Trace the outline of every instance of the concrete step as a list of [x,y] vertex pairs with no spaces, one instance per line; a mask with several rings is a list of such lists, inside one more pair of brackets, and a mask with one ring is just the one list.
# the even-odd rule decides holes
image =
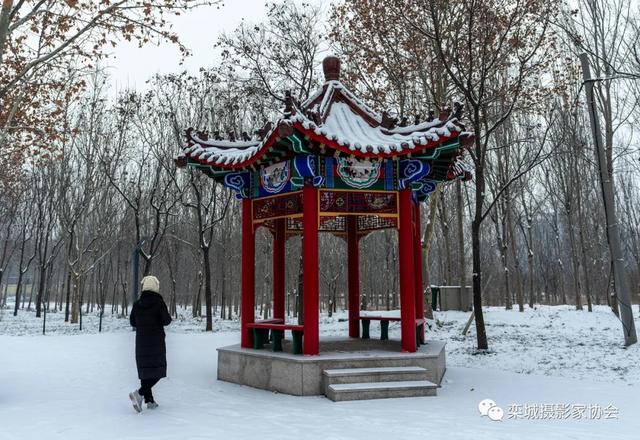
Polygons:
[[428,372],[425,368],[414,366],[408,366],[406,367],[383,367],[363,368],[329,369],[323,371],[323,379],[325,390],[328,385],[337,384],[360,383],[387,382],[412,381],[426,380],[430,379]]
[[405,381],[362,383],[336,384],[328,385],[326,389],[326,396],[333,401],[344,401],[408,397],[435,396],[437,393],[437,385],[427,380],[421,380],[417,381]]

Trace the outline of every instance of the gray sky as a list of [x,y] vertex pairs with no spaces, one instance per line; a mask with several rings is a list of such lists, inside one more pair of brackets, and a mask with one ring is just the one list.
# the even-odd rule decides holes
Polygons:
[[[266,2],[280,0],[224,0],[224,5],[219,8],[213,7],[202,7],[177,17],[170,17],[172,28],[180,37],[183,43],[191,50],[193,55],[188,57],[181,66],[179,49],[169,43],[165,43],[160,46],[148,45],[140,49],[135,43],[123,41],[111,52],[116,58],[109,58],[108,65],[112,83],[115,87],[114,92],[127,86],[140,89],[144,87],[144,82],[156,73],[164,73],[179,72],[185,69],[194,73],[201,67],[211,67],[218,59],[213,47],[220,32],[232,32],[243,19],[249,22],[259,22],[266,18]],[[331,0],[306,0],[307,3],[320,4],[326,8]],[[633,7],[640,7],[640,0],[630,0]],[[300,4],[305,0],[293,0]]]
[[225,5],[218,9],[214,7],[203,7],[177,17],[171,17],[173,29],[180,37],[183,43],[192,51],[193,55],[186,59],[183,66],[179,66],[180,56],[179,50],[174,46],[168,43],[158,46],[148,45],[140,49],[135,44],[124,41],[115,48],[113,53],[116,57],[109,60],[109,72],[116,89],[122,89],[128,86],[142,88],[145,80],[157,73],[179,72],[185,68],[190,71],[196,71],[201,67],[212,66],[216,60],[216,54],[213,47],[219,33],[223,31],[231,32],[244,19],[250,22],[257,22],[263,20],[266,15],[265,0],[226,0]]

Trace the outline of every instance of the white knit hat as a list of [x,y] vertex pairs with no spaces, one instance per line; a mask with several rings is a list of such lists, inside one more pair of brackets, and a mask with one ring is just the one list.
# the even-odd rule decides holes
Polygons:
[[154,276],[145,276],[142,280],[142,291],[151,291],[157,293],[159,293],[160,286],[159,284],[159,280]]

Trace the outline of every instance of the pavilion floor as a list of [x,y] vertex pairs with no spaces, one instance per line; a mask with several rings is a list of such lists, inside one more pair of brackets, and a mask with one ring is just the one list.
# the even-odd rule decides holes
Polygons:
[[291,341],[283,341],[283,352],[272,352],[266,344],[264,349],[242,349],[239,344],[218,348],[218,379],[225,381],[292,395],[324,395],[323,380],[323,371],[330,369],[389,367],[421,367],[427,370],[431,382],[440,384],[446,369],[445,356],[445,342],[429,340],[414,353],[405,353],[400,351],[400,340],[325,338],[320,341],[320,354],[315,356],[305,356],[291,354]]

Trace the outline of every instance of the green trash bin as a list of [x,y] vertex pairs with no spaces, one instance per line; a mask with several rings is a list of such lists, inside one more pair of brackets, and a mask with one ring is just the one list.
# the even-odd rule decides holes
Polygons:
[[432,286],[431,289],[431,302],[432,310],[437,310],[438,302],[438,297],[440,293],[440,288],[437,286]]

